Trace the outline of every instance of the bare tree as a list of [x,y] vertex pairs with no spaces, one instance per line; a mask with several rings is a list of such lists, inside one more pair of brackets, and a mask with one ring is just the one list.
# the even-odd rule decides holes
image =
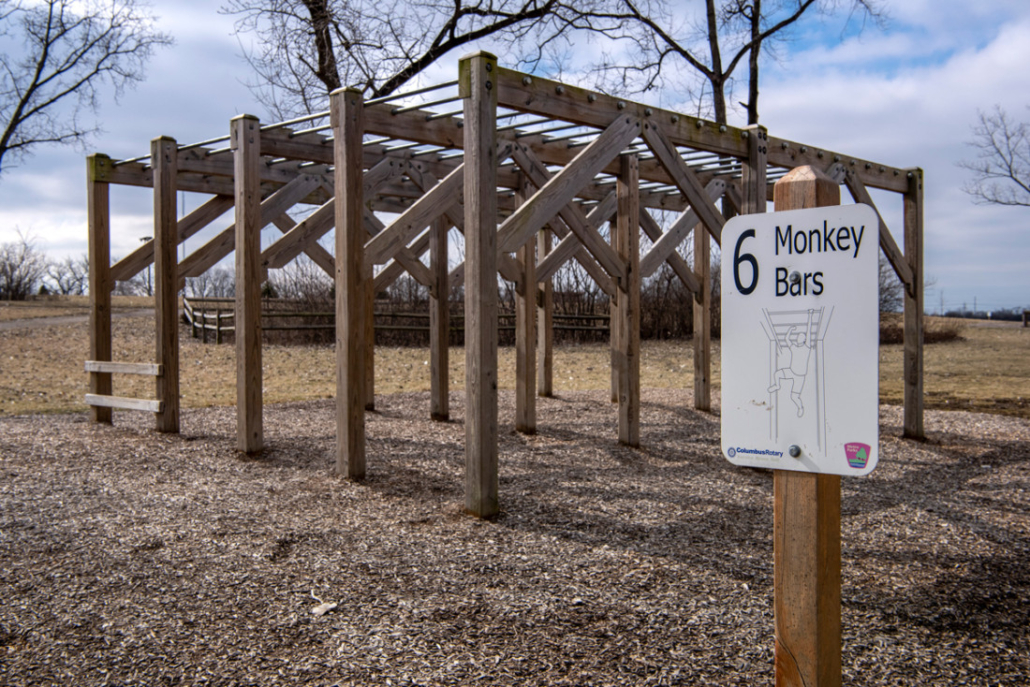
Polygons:
[[[252,87],[272,113],[283,118],[326,109],[326,94],[344,85],[361,87],[369,98],[390,94],[454,50],[485,39],[519,66],[534,71],[561,72],[577,40],[595,40],[605,51],[601,60],[591,68],[601,88],[639,93],[669,86],[692,93],[698,103],[710,101],[716,121],[725,122],[738,68],[747,65],[749,90],[747,106],[749,123],[757,122],[759,61],[762,47],[782,37],[804,17],[817,12],[834,13],[847,9],[847,17],[884,21],[879,0],[705,0],[703,15],[696,17],[674,0],[497,0],[487,3],[471,0],[227,0],[223,11],[237,16],[237,31],[254,33],[260,46],[247,56],[261,80]],[[684,73],[697,76],[702,82],[683,78]]]
[[904,287],[889,261],[881,253],[878,264],[878,278],[879,310],[882,313],[902,311],[904,299]]
[[88,292],[89,272],[89,256],[84,254],[77,258],[69,256],[62,261],[49,261],[46,270],[47,281],[51,291],[61,295],[84,295]]
[[[237,31],[254,33],[259,46],[246,56],[261,81],[252,85],[256,95],[273,114],[283,117],[325,109],[327,94],[343,85],[361,88],[369,98],[390,94],[452,51],[486,38],[496,38],[511,46],[518,46],[540,27],[554,25],[578,14],[559,0],[497,0],[487,3],[475,0],[303,0],[226,0],[222,11],[237,16]],[[598,0],[580,0],[582,4],[591,8]]]
[[43,2],[29,2],[25,0],[0,0],[0,135],[0,173],[11,160],[20,160],[39,144],[76,144],[98,129],[87,113],[97,113],[101,86],[110,86],[117,98],[125,88],[142,80],[144,65],[155,47],[172,43],[169,37],[153,30],[154,18],[133,0],[47,0]]
[[[608,88],[640,93],[663,88],[691,95],[699,114],[710,115],[717,122],[725,124],[734,96],[738,70],[746,64],[748,90],[747,101],[739,103],[746,108],[748,124],[758,124],[759,76],[762,50],[776,47],[777,43],[788,39],[802,19],[813,14],[829,15],[844,11],[846,22],[870,20],[882,26],[887,20],[880,0],[705,0],[703,13],[692,14],[679,4],[665,0],[618,0],[613,11],[586,11],[576,26],[582,30],[601,33],[607,38],[631,44],[632,50],[622,52],[629,56],[608,58],[592,69]],[[612,22],[618,23],[619,30],[612,31]]]
[[974,137],[968,144],[977,150],[977,159],[973,161],[962,161],[958,165],[973,172],[973,179],[964,186],[963,190],[972,196],[976,204],[1030,207],[1030,123],[1012,121],[1003,109],[996,105],[992,113],[979,112],[979,123],[972,128]]
[[45,255],[38,247],[34,239],[18,230],[18,240],[0,244],[0,300],[24,300],[35,293],[46,271],[47,259]]

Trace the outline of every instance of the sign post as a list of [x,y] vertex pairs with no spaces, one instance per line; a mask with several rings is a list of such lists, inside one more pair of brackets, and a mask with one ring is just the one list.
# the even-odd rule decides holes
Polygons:
[[723,228],[722,315],[722,449],[733,464],[774,469],[774,579],[776,637],[775,666],[777,687],[837,687],[841,684],[840,541],[840,475],[867,475],[878,461],[878,217],[865,205],[840,206],[839,185],[817,170],[802,166],[774,184],[775,213],[736,216]]

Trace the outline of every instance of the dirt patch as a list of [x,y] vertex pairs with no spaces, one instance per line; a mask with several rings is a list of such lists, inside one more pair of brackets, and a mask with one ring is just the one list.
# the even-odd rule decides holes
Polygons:
[[[641,450],[615,444],[616,408],[603,392],[570,392],[539,402],[539,434],[527,437],[512,432],[513,394],[501,393],[501,517],[485,523],[463,515],[463,394],[452,395],[455,423],[431,423],[426,393],[386,395],[368,416],[368,480],[356,484],[330,476],[334,452],[334,407],[327,401],[269,406],[264,414],[268,449],[259,459],[241,460],[235,452],[233,409],[185,410],[182,436],[157,435],[145,414],[119,413],[114,427],[92,425],[81,414],[0,418],[0,684],[43,684],[578,685],[751,685],[772,683],[772,484],[767,472],[734,468],[718,452],[718,416],[694,412],[689,392],[651,390],[644,393]],[[843,482],[843,683],[858,685],[1018,685],[1030,680],[1030,567],[1030,421],[960,412],[927,414],[928,443],[900,440],[900,410],[886,407],[882,412],[881,463],[872,476]]]

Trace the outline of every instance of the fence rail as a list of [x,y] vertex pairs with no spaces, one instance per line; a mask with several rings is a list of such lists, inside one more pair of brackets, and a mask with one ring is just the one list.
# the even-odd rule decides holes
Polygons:
[[[231,299],[197,298],[183,298],[184,314],[193,338],[201,338],[203,343],[208,343],[209,332],[213,334],[214,343],[222,343],[225,334],[235,332],[235,302]],[[289,303],[267,299],[262,301],[262,320],[303,319],[307,320],[318,319],[329,320],[325,322],[268,323],[261,328],[265,331],[329,331],[335,329],[335,313],[330,311],[288,311]],[[424,313],[379,310],[375,312],[375,331],[380,332],[424,332],[428,335],[430,314]],[[581,315],[553,314],[553,328],[557,331],[593,333],[607,336],[609,316],[602,314],[587,314]],[[512,333],[515,329],[515,313],[498,313],[498,331]],[[450,332],[455,333],[464,333],[464,318],[462,312],[452,314]]]

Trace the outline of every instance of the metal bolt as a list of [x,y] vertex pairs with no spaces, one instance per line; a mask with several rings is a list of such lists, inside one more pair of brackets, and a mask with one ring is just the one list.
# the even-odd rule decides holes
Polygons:
[[564,93],[565,91],[564,87],[560,85],[555,87],[555,90],[556,94],[560,95]]
[[801,146],[799,149],[800,152],[804,154],[805,153],[807,153],[807,149],[808,150],[806,146]]
[[672,115],[671,118],[671,122],[674,124],[678,123],[679,119],[679,116],[677,115]]
[[835,155],[833,159],[834,159],[834,162],[840,162],[840,157],[839,155]]
[[485,82],[485,86],[487,90],[491,90],[493,85],[492,82],[493,81],[488,80]]
[[823,158],[824,156],[824,152],[822,151],[818,151],[817,153],[817,157],[819,158]]
[[871,163],[867,162],[866,162],[864,166],[865,166],[865,169],[869,169],[872,167]]
[[646,115],[644,116],[650,116],[654,113],[653,112],[651,108],[645,108],[644,114]]
[[592,103],[596,101],[597,99],[597,95],[593,93],[589,93],[587,97],[588,101]]
[[788,448],[788,452],[791,457],[796,458],[800,457],[801,453],[801,448],[797,445],[792,445]]
[[529,76],[524,76],[522,80],[522,84],[526,86],[527,86],[531,85],[532,81],[531,77]]
[[742,139],[747,139],[749,135],[749,132],[745,131],[742,131],[741,134]]
[[487,63],[485,66],[486,71],[492,71],[493,67],[492,63]]
[[720,133],[724,133],[727,131],[727,127],[724,125],[720,125],[719,129]]
[[789,277],[791,284],[798,284],[801,280],[801,274],[797,271],[792,271]]
[[623,101],[618,101],[617,104],[617,109],[622,110],[626,108],[626,103]]
[[852,159],[849,162],[850,165],[853,166],[856,164],[856,160]]
[[702,120],[697,120],[696,123],[696,128],[700,129],[703,128],[704,124]]
[[885,167],[881,166],[879,168],[879,172],[883,173],[885,171]]
[[786,141],[782,141],[784,142],[781,142],[781,148],[785,150],[788,149],[789,145]]

